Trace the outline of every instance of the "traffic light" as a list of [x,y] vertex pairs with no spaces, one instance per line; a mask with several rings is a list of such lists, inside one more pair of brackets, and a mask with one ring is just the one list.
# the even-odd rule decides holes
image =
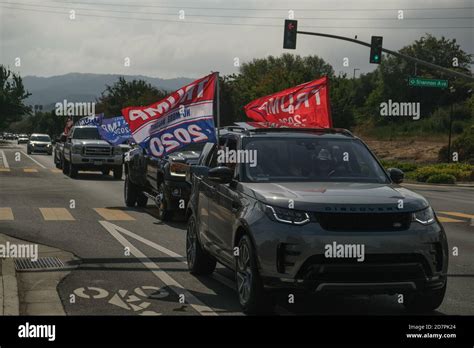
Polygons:
[[370,59],[370,63],[376,64],[380,64],[382,57],[382,45],[383,37],[379,36],[372,36],[371,39]]
[[283,48],[286,49],[295,49],[296,47],[297,31],[297,20],[285,20],[284,33],[284,39]]

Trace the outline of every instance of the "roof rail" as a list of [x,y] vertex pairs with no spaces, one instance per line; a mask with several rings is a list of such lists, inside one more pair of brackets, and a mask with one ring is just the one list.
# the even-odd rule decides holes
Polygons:
[[270,132],[306,132],[310,131],[324,133],[339,134],[343,134],[349,136],[353,136],[353,135],[349,130],[341,128],[305,128],[301,127],[303,128],[261,128],[249,129],[246,131],[251,132],[261,133]]

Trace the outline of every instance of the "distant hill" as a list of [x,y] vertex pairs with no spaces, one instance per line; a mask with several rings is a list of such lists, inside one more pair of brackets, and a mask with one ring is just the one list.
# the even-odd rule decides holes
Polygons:
[[68,74],[49,77],[26,76],[22,79],[27,90],[32,94],[26,101],[27,105],[43,104],[43,110],[52,110],[56,102],[60,102],[65,99],[72,102],[79,101],[87,102],[96,100],[105,89],[106,85],[111,85],[117,81],[121,75],[128,81],[136,79],[144,80],[156,87],[171,92],[193,81],[194,79],[179,77],[181,78],[165,79],[157,78],[139,75],[97,74],[79,73],[70,73]]

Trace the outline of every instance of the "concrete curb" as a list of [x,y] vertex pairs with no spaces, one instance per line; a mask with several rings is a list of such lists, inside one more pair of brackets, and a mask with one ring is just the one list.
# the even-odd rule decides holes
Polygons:
[[1,275],[2,273],[1,284],[0,297],[2,304],[0,311],[0,315],[19,315],[19,302],[18,285],[14,263],[13,259],[3,259],[1,262]]

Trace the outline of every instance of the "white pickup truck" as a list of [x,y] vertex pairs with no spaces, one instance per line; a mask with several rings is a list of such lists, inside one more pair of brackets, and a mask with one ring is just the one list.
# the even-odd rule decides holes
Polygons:
[[63,164],[62,169],[64,174],[68,175],[72,178],[76,177],[79,170],[84,171],[101,171],[103,175],[108,175],[112,169],[114,178],[120,181],[123,171],[123,151],[121,146],[113,146],[101,139],[99,132],[96,126],[74,126],[71,130],[64,144],[63,151]]

